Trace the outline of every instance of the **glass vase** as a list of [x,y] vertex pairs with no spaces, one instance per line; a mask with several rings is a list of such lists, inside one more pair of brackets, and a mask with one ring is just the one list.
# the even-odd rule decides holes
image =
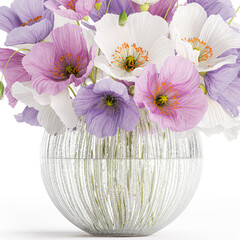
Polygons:
[[83,231],[96,235],[115,236],[141,236],[153,234],[172,222],[185,208],[193,197],[199,182],[202,168],[202,152],[199,138],[197,133],[193,131],[183,136],[168,130],[164,132],[160,129],[159,125],[150,121],[145,111],[140,111],[140,120],[134,131],[128,133],[123,130],[119,129],[117,135],[100,139],[88,133],[84,118],[79,119],[77,128],[73,130],[67,130],[61,134],[55,135],[44,134],[41,152],[41,166],[43,179],[48,193],[55,205],[66,218]]

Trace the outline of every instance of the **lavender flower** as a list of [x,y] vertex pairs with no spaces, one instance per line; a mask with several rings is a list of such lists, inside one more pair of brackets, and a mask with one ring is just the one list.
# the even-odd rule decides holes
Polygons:
[[102,80],[95,85],[93,84],[86,87],[82,87],[78,92],[77,97],[74,99],[73,104],[76,112],[78,116],[82,116],[86,115],[85,121],[86,121],[88,132],[100,138],[107,136],[113,136],[117,133],[117,129],[120,128],[126,131],[132,131],[135,127],[137,123],[139,118],[139,114],[138,109],[132,97],[128,95],[127,89],[124,85],[109,78]]
[[[208,72],[204,77],[204,79],[207,91],[210,98],[219,103],[224,109],[230,111],[234,117],[239,116],[239,112],[238,107],[240,107],[240,50],[235,50],[235,55],[239,55],[235,64],[229,64],[222,67],[214,71]],[[231,51],[230,54],[233,54],[233,51]],[[226,56],[226,53],[221,56]]]
[[17,115],[15,115],[15,117],[16,121],[21,123],[24,122],[32,126],[40,126],[40,125],[37,118],[39,113],[39,111],[38,111],[33,108],[26,107],[23,112]]
[[187,3],[191,3],[195,2],[199,4],[204,8],[208,15],[208,16],[213,15],[219,15],[225,20],[226,20],[232,17],[235,17],[235,11],[233,6],[231,0],[187,0]]
[[[158,2],[150,6],[148,11],[153,15],[155,15],[159,16],[163,18],[166,16],[166,21],[169,22],[171,21],[176,9],[175,5],[177,1],[178,0],[159,0]],[[136,12],[140,12],[140,9],[139,4],[136,3],[129,0],[133,10]]]
[[[17,99],[15,99],[12,95],[11,91],[12,85],[16,82],[26,82],[31,80],[31,78],[23,67],[22,62],[22,60],[25,55],[19,52],[14,54],[14,55],[12,54],[16,51],[10,49],[6,49],[0,48],[0,71],[3,72],[5,69],[4,75],[7,84],[5,90],[5,94],[8,98],[10,106],[15,107],[17,103]],[[8,63],[8,61],[11,56],[13,56],[12,57]],[[7,63],[7,66],[6,71],[5,68],[5,67]]]
[[52,31],[54,23],[54,16],[52,12],[44,7],[44,0],[15,0],[12,4],[10,8],[4,6],[0,8],[0,29],[8,33],[5,45],[10,46],[24,44],[31,44],[43,41],[49,34]]
[[[109,10],[108,8],[108,13],[116,14],[120,15],[123,11],[123,1],[121,0],[112,0],[110,4],[110,6],[109,3],[110,0],[103,0],[102,5],[99,11],[98,11],[95,9],[93,9],[91,13],[89,15],[94,22],[99,21],[106,13],[107,7],[109,5]],[[133,13],[134,13],[129,2],[129,0],[124,0],[124,10],[127,14],[128,16]]]
[[23,65],[28,72],[32,77],[32,86],[39,94],[46,93],[53,95],[56,95],[68,87],[71,83],[75,83],[75,86],[78,86],[86,80],[93,68],[95,53],[94,47],[91,47],[89,54],[88,51],[86,41],[83,36],[81,27],[73,24],[67,24],[62,27],[55,29],[51,34],[52,42],[39,43],[34,46],[31,51],[23,60]]

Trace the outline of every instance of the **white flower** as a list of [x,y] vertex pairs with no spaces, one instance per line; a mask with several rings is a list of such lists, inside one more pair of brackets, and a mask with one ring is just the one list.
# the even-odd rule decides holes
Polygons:
[[148,4],[151,5],[156,3],[160,0],[131,0],[134,2],[140,5]]
[[66,128],[72,128],[76,127],[77,123],[77,117],[75,113],[69,93],[67,89],[58,94],[59,95],[53,96],[48,94],[44,94],[40,95],[32,88],[31,82],[23,82],[25,83],[16,82],[12,87],[12,95],[17,99],[28,106],[33,108],[39,111],[38,117],[37,118],[40,125],[44,127],[49,134],[55,134],[61,131]]
[[168,39],[168,25],[166,21],[160,17],[154,16],[147,12],[142,12],[140,13],[133,14],[128,17],[127,24],[123,27],[119,25],[119,15],[107,14],[100,20],[96,24],[96,28],[97,30],[95,40],[104,55],[98,56],[95,60],[95,66],[99,68],[112,77],[123,80],[134,81],[141,73],[143,68],[149,63],[155,63],[160,71],[162,64],[167,57],[174,55],[174,50],[172,42]]
[[192,3],[185,6],[180,6],[174,16],[170,28],[171,38],[175,43],[176,49],[178,54],[188,59],[194,63],[200,72],[205,72],[217,69],[226,64],[235,63],[236,61],[236,56],[218,57],[227,50],[234,48],[240,48],[240,35],[228,26],[228,24],[218,15],[212,15],[208,17],[204,9],[197,3]]
[[232,139],[236,138],[240,129],[240,120],[232,117],[228,112],[226,112],[218,102],[212,100],[206,95],[208,102],[208,109],[204,116],[202,120],[197,127],[199,129],[202,131],[207,135],[217,134],[223,132],[227,138],[231,140]]

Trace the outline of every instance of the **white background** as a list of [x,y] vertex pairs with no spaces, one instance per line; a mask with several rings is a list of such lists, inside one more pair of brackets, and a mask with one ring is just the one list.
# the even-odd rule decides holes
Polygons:
[[[13,110],[9,107],[6,99],[0,102],[0,240],[43,239],[85,239],[94,237],[84,233],[75,227],[62,216],[52,203],[45,190],[41,178],[39,158],[41,137],[43,133],[42,129],[16,123],[13,114],[22,109]],[[182,240],[240,240],[240,137],[236,140],[229,142],[221,135],[214,136],[209,138],[202,135],[202,139],[204,152],[204,167],[201,182],[198,190],[194,198],[188,207],[182,215],[170,225],[156,234],[145,238],[147,239]],[[0,36],[0,47],[3,47],[5,36],[1,31]],[[0,0],[0,5],[10,5],[11,1]],[[239,4],[239,0],[233,1],[235,8]]]

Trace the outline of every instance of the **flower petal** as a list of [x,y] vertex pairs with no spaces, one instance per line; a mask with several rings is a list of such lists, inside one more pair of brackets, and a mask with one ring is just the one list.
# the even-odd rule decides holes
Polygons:
[[176,36],[179,34],[180,37],[186,37],[187,39],[193,37],[199,38],[199,35],[204,24],[207,19],[207,15],[205,11],[199,4],[195,3],[192,3],[185,6],[179,6],[176,12],[170,25],[171,40],[172,38],[175,43]]
[[214,51],[213,52],[213,57],[216,58],[226,51],[233,48],[240,48],[240,34],[236,32],[231,28],[229,26],[219,15],[211,15],[207,20],[204,25],[201,31],[200,37],[199,38],[203,41],[207,43]]
[[83,36],[82,29],[80,26],[75,25],[68,23],[63,26],[55,29],[51,34],[51,37],[56,50],[60,56],[64,55],[65,53],[72,54],[75,56],[84,56],[84,57],[88,56],[88,53],[86,41]]
[[93,107],[96,103],[98,98],[98,95],[93,92],[94,84],[92,84],[88,86],[84,86],[80,88],[75,99],[73,100],[73,104],[75,111],[78,116],[82,116],[86,115],[89,109]]
[[193,89],[198,87],[201,81],[201,79],[196,67],[188,60],[185,59],[181,57],[173,56],[175,57],[170,57],[166,59],[160,72],[159,77],[161,80],[161,82],[169,82],[174,85],[177,85],[179,90],[182,92],[186,92],[191,91]]
[[58,116],[56,114],[52,108],[48,105],[48,106],[41,107],[39,110],[38,118],[37,119],[40,125],[45,128],[46,131],[50,134],[56,134],[64,130],[65,128],[62,122]]
[[44,40],[49,34],[52,31],[53,27],[53,22],[48,19],[43,19],[43,20],[30,26],[20,27],[18,27],[12,30],[8,35],[5,44],[6,46],[10,46],[24,44],[31,44],[40,42]]
[[131,131],[133,131],[137,124],[139,120],[139,111],[137,107],[135,102],[133,101],[132,96],[129,101],[125,104],[124,103],[123,112],[121,118],[119,121],[119,128],[120,128],[128,132]]
[[1,7],[0,8],[0,29],[4,31],[9,33],[9,32],[15,28],[20,26],[22,24],[21,21],[15,12],[9,8],[4,6],[3,6]]
[[17,122],[24,122],[32,126],[40,126],[39,121],[38,123],[37,117],[39,112],[33,108],[26,107],[23,112],[17,115],[15,115],[15,118]]
[[73,107],[72,101],[70,98],[69,92],[67,89],[55,96],[50,96],[51,100],[51,104],[50,105],[57,115],[67,128],[72,128],[76,127],[77,123],[77,117]]
[[94,93],[99,94],[106,92],[111,92],[118,93],[116,94],[125,100],[125,101],[129,101],[130,97],[129,97],[127,89],[125,85],[119,82],[117,82],[109,78],[105,78],[107,79],[104,79],[99,82],[94,86],[93,91]]
[[42,16],[44,11],[44,0],[30,0],[32,1],[26,0],[15,0],[11,5],[11,9],[18,15],[22,22],[27,22],[28,20],[36,18],[38,16]]
[[87,128],[88,132],[100,138],[108,136],[112,136],[116,135],[118,127],[118,121],[119,117],[118,115],[114,115],[110,116],[106,111],[102,111],[102,109],[97,107],[92,109],[87,113],[85,120],[87,125]]

